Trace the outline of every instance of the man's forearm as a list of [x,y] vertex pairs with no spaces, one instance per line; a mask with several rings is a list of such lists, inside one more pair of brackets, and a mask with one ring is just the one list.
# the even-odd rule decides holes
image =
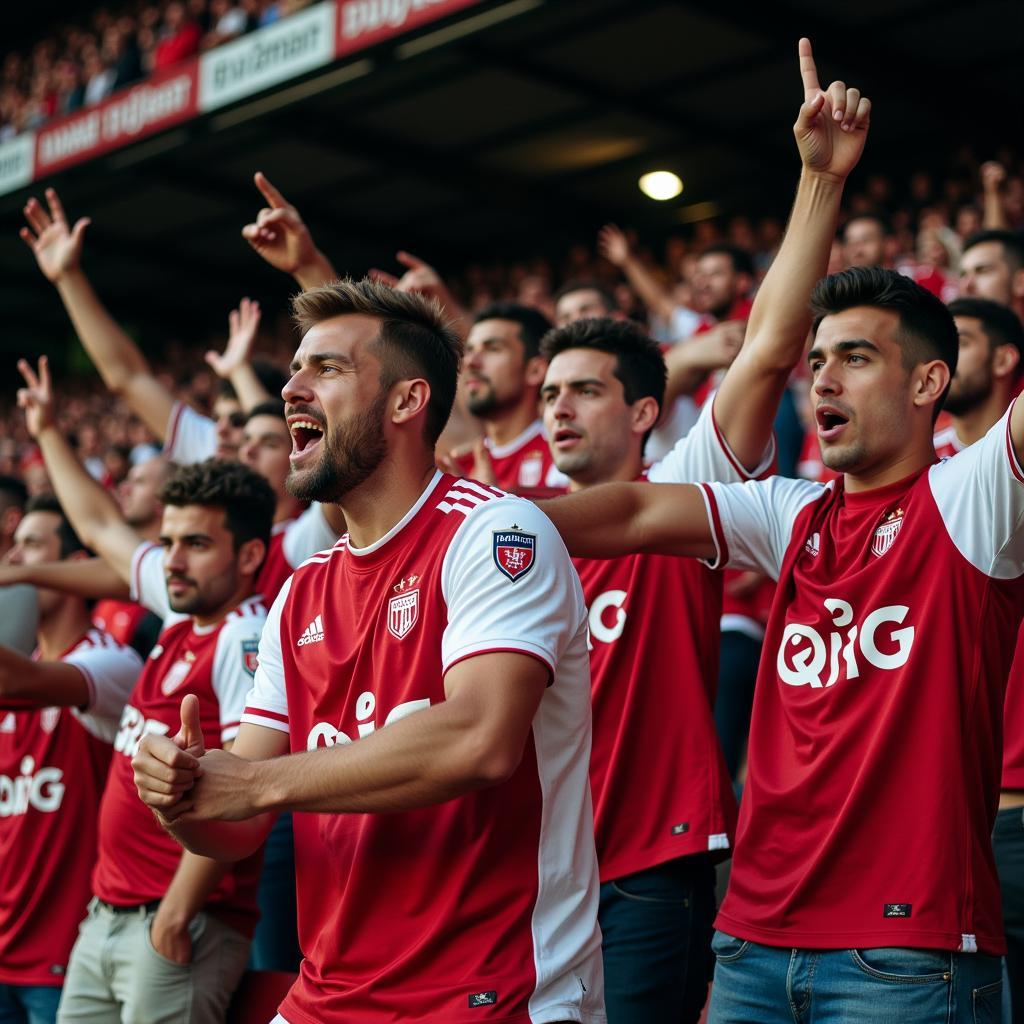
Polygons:
[[630,255],[622,265],[623,272],[649,312],[667,321],[671,318],[675,305],[668,291],[660,284],[652,273],[637,257]]
[[331,263],[324,254],[317,250],[315,258],[310,263],[295,270],[293,277],[303,290],[307,290],[325,285],[337,279],[338,275]]
[[250,412],[253,408],[268,400],[281,397],[276,395],[271,395],[261,383],[251,363],[245,362],[230,374],[230,381],[244,412]]
[[107,599],[123,600],[129,597],[129,588],[112,567],[100,557],[86,560],[0,566],[0,585],[23,583],[59,590],[66,593],[92,600]]
[[216,889],[223,877],[231,868],[230,864],[200,856],[185,850],[169,886],[161,901],[160,912],[166,922],[177,925],[183,928],[202,910],[210,896]]

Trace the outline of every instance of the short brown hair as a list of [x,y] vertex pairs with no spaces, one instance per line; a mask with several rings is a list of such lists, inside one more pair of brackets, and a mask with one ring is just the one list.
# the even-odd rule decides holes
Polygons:
[[437,441],[449,418],[454,401],[462,352],[462,344],[438,302],[415,293],[402,292],[368,278],[357,280],[348,278],[296,294],[292,303],[294,321],[303,335],[319,322],[349,314],[376,317],[382,322],[374,350],[382,362],[381,388],[387,388],[400,380],[423,376],[430,386],[430,395],[424,427],[425,438],[431,446]]

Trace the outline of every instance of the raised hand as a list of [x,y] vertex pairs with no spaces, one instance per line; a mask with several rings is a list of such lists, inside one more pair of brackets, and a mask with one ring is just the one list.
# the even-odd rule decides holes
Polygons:
[[809,38],[802,38],[798,45],[800,71],[804,90],[804,100],[794,126],[794,133],[804,166],[809,171],[842,182],[857,164],[863,150],[870,121],[871,103],[859,90],[836,80],[825,90],[821,90]]
[[219,377],[226,379],[230,378],[231,374],[250,361],[252,347],[261,318],[260,303],[243,297],[238,308],[229,313],[229,337],[223,353],[208,351],[205,355],[205,360]]
[[1006,178],[1006,171],[1002,164],[997,161],[987,161],[980,167],[980,175],[983,191],[987,193],[998,193],[999,190]]
[[619,227],[613,224],[607,224],[598,232],[598,253],[614,265],[621,268],[629,259],[631,255],[631,248],[626,235]]
[[254,250],[270,265],[297,278],[305,288],[322,283],[336,276],[329,264],[316,247],[309,231],[297,210],[260,171],[253,176],[255,183],[268,205],[260,210],[255,221],[242,228],[242,235]]
[[431,297],[436,298],[444,304],[450,299],[450,294],[440,274],[430,265],[423,260],[406,251],[399,251],[396,255],[396,260],[408,269],[399,277],[386,271],[374,268],[368,272],[371,277],[399,291],[408,292],[415,292]]
[[39,358],[38,371],[34,371],[27,360],[22,359],[16,364],[27,385],[17,391],[17,405],[25,411],[27,429],[30,435],[37,439],[43,431],[54,423],[52,388],[47,356],[43,355]]
[[63,207],[55,190],[49,187],[45,193],[49,209],[49,213],[35,197],[29,199],[23,211],[29,226],[21,229],[19,234],[32,251],[41,270],[46,278],[55,284],[79,266],[85,230],[91,222],[89,218],[80,218],[70,230]]

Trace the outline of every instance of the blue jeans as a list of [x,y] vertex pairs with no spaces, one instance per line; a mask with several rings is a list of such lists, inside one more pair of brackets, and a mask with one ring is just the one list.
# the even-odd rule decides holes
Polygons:
[[710,941],[715,910],[715,870],[708,855],[700,854],[678,859],[602,884],[600,894],[599,921],[603,935],[602,949],[604,966],[606,1009],[609,1024],[689,1024],[698,1021],[707,996],[711,970]]
[[257,895],[260,917],[253,939],[248,966],[250,970],[297,972],[302,958],[298,943],[296,917],[296,892],[293,832],[291,814],[283,813],[278,817],[265,843],[263,865]]
[[999,957],[909,948],[814,950],[769,947],[743,940],[716,931],[712,946],[717,959],[708,1020],[709,1024],[959,1024],[999,1024],[1001,1013],[1001,962]]
[[1012,1018],[1008,1012],[1005,1020],[1018,1024],[1024,1024],[1024,808],[1016,807],[998,811],[993,836],[993,848],[1000,880],[1005,933],[1008,949],[1006,964],[1009,989],[1006,1002],[1012,1002]]
[[0,984],[0,1024],[54,1024],[62,989],[58,986],[27,986]]

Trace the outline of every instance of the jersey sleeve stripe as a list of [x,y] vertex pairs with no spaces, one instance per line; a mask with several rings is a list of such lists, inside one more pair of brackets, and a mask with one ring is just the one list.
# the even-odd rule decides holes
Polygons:
[[174,403],[171,416],[170,425],[164,447],[166,453],[173,453],[177,439],[180,422],[184,409],[184,404],[180,401]]
[[290,730],[287,720],[281,716],[271,717],[269,713],[247,709],[241,717],[241,723],[255,725],[289,734]]
[[1024,483],[1024,470],[1022,468],[1016,452],[1011,431],[1012,415],[1013,405],[1011,405],[1011,410],[1010,414],[1007,418],[1006,437],[1007,452],[1011,470],[1018,482]]
[[706,562],[710,569],[718,569],[727,564],[729,560],[728,547],[717,503],[715,499],[713,490],[709,484],[701,484],[699,486],[703,497],[708,515],[708,521],[711,528],[716,550],[715,558]]
[[749,471],[735,455],[729,445],[727,440],[720,429],[715,416],[714,404],[712,404],[711,419],[716,439],[727,459],[743,480],[762,479],[772,474],[776,457],[776,445],[774,431],[771,436],[766,454],[753,472]]
[[545,665],[549,673],[548,686],[553,680],[555,668],[552,660],[544,650],[523,640],[484,641],[466,646],[455,652],[442,667],[442,676],[459,663],[478,656],[494,653],[514,653],[529,656]]

